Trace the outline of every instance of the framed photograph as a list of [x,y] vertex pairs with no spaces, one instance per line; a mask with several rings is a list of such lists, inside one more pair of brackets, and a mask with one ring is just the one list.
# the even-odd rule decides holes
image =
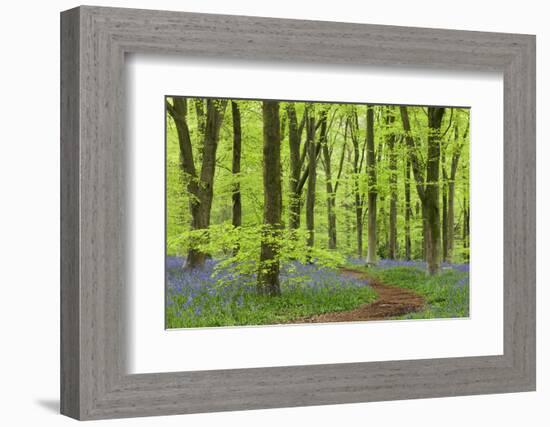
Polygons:
[[300,406],[535,390],[535,36],[81,6],[61,13],[61,413],[81,420]]

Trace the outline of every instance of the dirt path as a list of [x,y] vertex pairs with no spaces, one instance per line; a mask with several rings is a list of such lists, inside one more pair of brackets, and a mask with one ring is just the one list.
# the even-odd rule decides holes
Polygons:
[[356,278],[368,280],[370,285],[378,294],[377,300],[371,303],[362,305],[352,310],[340,312],[334,312],[317,315],[292,321],[292,323],[310,323],[341,322],[375,320],[381,320],[398,316],[413,312],[421,311],[425,304],[424,298],[410,290],[383,284],[370,277],[368,277],[366,273],[351,269],[343,268],[341,270],[342,274]]

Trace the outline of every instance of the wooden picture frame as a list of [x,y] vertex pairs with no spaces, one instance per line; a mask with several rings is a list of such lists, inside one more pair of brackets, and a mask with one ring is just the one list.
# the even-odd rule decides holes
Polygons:
[[[268,408],[525,391],[535,390],[535,36],[507,34],[188,13],[81,6],[61,13],[61,413],[81,420]],[[125,365],[126,326],[125,321],[126,235],[125,216],[124,59],[126,53],[155,53],[227,58],[295,61],[302,63],[431,67],[439,69],[502,71],[504,80],[504,320],[503,355],[471,357],[144,374],[126,374]]]

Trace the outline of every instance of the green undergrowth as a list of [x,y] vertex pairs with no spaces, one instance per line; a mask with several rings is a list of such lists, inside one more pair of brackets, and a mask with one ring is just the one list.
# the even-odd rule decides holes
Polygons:
[[432,276],[428,275],[425,270],[418,267],[401,266],[392,268],[364,267],[351,266],[352,268],[360,270],[384,284],[409,289],[424,297],[426,301],[426,308],[419,312],[411,313],[398,317],[398,319],[423,319],[446,318],[460,318],[469,316],[469,290],[468,273],[450,268],[443,269],[439,274]]
[[[351,310],[361,305],[374,301],[378,294],[363,280],[352,279],[336,272],[322,270],[313,272],[315,268],[311,266],[312,274],[300,275],[300,281],[282,281],[280,296],[263,296],[256,293],[254,286],[240,284],[236,286],[222,286],[213,279],[208,278],[199,283],[189,280],[196,286],[188,286],[187,282],[168,290],[168,302],[166,308],[166,328],[189,328],[290,323],[301,318],[325,313]],[[186,272],[170,272],[173,283],[178,284],[178,279],[185,279]]]

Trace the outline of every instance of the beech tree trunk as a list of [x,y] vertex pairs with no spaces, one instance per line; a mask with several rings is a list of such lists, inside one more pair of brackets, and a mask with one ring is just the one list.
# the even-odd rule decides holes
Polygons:
[[257,290],[259,294],[273,296],[280,295],[279,270],[280,270],[278,241],[280,237],[281,227],[282,201],[281,170],[280,154],[281,148],[279,109],[279,103],[275,101],[263,101],[262,107],[263,123],[263,172],[264,206],[263,218],[264,228],[260,254],[260,262],[258,274]]
[[455,199],[455,182],[457,169],[459,161],[459,154],[453,157],[451,167],[451,171],[450,180],[448,184],[448,204],[447,208],[448,212],[447,217],[447,256],[448,260],[452,262],[454,254],[454,221]]
[[367,133],[366,137],[367,155],[367,159],[368,197],[368,243],[367,264],[375,264],[377,259],[376,253],[377,243],[376,217],[377,209],[377,189],[376,166],[376,161],[374,145],[374,114],[373,107],[369,105],[367,107]]
[[198,140],[198,148],[199,148],[198,152],[199,154],[196,160],[199,162],[203,161],[201,155],[202,145],[204,140],[206,128],[206,115],[204,110],[205,106],[204,104],[204,100],[200,98],[195,98],[193,104],[194,104],[197,121],[197,129],[199,137]]
[[448,261],[448,196],[448,179],[444,165],[445,163],[445,157],[446,156],[442,155],[442,170],[443,176],[441,200],[442,202],[441,220],[442,234],[442,257],[443,261]]
[[463,199],[464,210],[463,213],[463,248],[465,249],[469,248],[469,243],[470,237],[469,239],[470,227],[470,209],[468,200],[465,196]]
[[[352,247],[353,217],[353,206],[351,202],[354,191],[355,185],[352,180],[350,189],[350,181],[345,179],[344,184],[344,195],[342,203],[344,210],[344,217],[346,245],[348,248]],[[347,165],[352,165],[351,154],[351,150],[346,150],[346,161]],[[345,172],[353,172],[352,170],[350,171],[347,167]],[[347,121],[346,124],[347,127]]]
[[289,148],[290,154],[289,159],[290,163],[289,180],[289,204],[288,208],[289,226],[289,230],[297,230],[300,226],[301,194],[299,190],[299,185],[301,169],[302,165],[300,153],[301,137],[303,126],[298,124],[294,103],[289,103],[287,107],[289,142]]
[[[396,140],[396,136],[393,130],[388,130],[389,133],[387,139],[389,154],[389,165],[390,175],[389,179],[390,193],[390,203],[389,226],[388,257],[390,259],[396,259],[397,243],[397,155],[395,147]],[[389,110],[386,122],[388,127],[392,126],[395,119],[393,115],[393,111]]]
[[445,109],[440,107],[428,107],[428,134],[425,183],[416,151],[415,143],[411,131],[407,107],[401,106],[400,111],[414,177],[418,194],[422,204],[422,212],[424,235],[424,241],[423,245],[429,273],[433,275],[438,273],[440,266],[441,244],[440,240],[441,234],[439,183],[440,153],[440,128]]
[[[200,176],[197,172],[193,155],[193,151],[187,119],[187,103],[185,98],[174,97],[171,103],[166,99],[166,107],[176,126],[180,150],[181,166],[187,182],[187,190],[190,194],[189,201],[191,216],[191,229],[196,230],[207,229],[210,223],[210,215],[212,203],[216,154],[218,146],[220,129],[222,124],[227,101],[208,99],[206,107],[206,117],[204,125],[204,131],[199,133],[202,138],[200,145],[201,149],[199,153],[202,160]],[[185,268],[190,269],[202,267],[208,255],[196,247],[191,247],[188,252]],[[200,130],[202,124],[202,118],[198,116]],[[196,108],[202,109],[202,104],[196,103]]]
[[411,257],[411,230],[410,225],[412,209],[411,206],[410,181],[410,161],[408,156],[406,160],[405,171],[405,259],[410,261]]
[[[242,139],[241,120],[240,110],[237,102],[233,101],[231,102],[232,110],[233,134],[233,144],[232,171],[234,182],[232,196],[232,225],[239,228],[242,224],[242,209],[241,200],[240,185],[241,155],[241,143]],[[238,247],[234,249],[238,252]]]
[[[464,131],[463,139],[461,143],[457,143],[451,161],[451,169],[448,187],[448,211],[447,220],[448,231],[447,233],[448,237],[447,246],[448,244],[447,252],[449,260],[453,261],[454,251],[454,238],[455,226],[454,221],[455,199],[455,183],[464,139],[465,139],[469,132],[469,122]],[[459,139],[458,127],[455,127],[455,143]]]
[[[314,213],[315,205],[316,181],[317,157],[317,148],[315,142],[315,117],[313,111],[309,110],[307,114],[306,123],[306,130],[308,149],[308,159],[309,163],[308,168],[309,172],[306,199],[306,225],[308,233],[307,242],[307,246],[311,248],[314,246],[315,238],[315,217]],[[311,261],[311,259],[308,255],[308,260]]]
[[422,257],[425,261],[427,259],[429,240],[428,236],[429,232],[427,225],[427,222],[426,209],[424,205],[425,204],[421,204],[422,222]]
[[355,194],[355,202],[356,224],[357,248],[357,252],[358,258],[363,258],[363,209],[362,205],[361,198],[357,191]]
[[428,266],[428,270],[431,275],[438,273],[440,266],[440,233],[441,229],[440,220],[439,176],[440,162],[440,128],[445,109],[438,107],[428,107],[428,143],[427,154],[425,202],[428,238],[427,241],[427,255],[426,259]]
[[353,147],[353,189],[356,224],[357,255],[359,259],[363,257],[363,197],[360,192],[359,183],[359,176],[362,168],[360,160],[362,149],[361,151],[358,136],[358,119],[355,110],[354,113],[349,120],[350,133]]
[[327,198],[327,212],[328,226],[327,230],[328,236],[328,249],[337,249],[336,213],[336,196],[332,181],[331,158],[328,145],[327,136],[327,119],[326,112],[323,112],[321,116],[320,135],[319,141],[321,145],[325,175]]

